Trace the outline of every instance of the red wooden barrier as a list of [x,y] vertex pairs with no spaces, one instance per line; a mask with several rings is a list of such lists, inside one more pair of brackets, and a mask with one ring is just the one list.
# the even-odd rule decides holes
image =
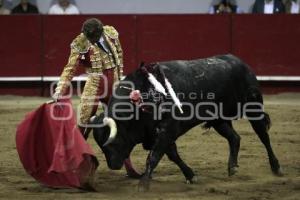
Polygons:
[[[240,57],[253,68],[258,75],[287,75],[300,76],[300,68],[298,58],[300,51],[300,16],[296,15],[100,15],[58,16],[36,15],[34,16],[0,16],[1,35],[0,40],[0,77],[15,76],[59,76],[68,58],[70,41],[80,32],[82,23],[86,19],[90,17],[97,17],[107,24],[115,26],[119,32],[125,55],[125,73],[130,73],[138,66],[140,61],[152,62],[165,60],[203,58],[217,54],[232,53]],[[41,95],[44,86],[40,83],[34,84],[31,89],[30,84],[15,84],[0,83],[0,94],[20,94]],[[284,91],[291,87],[293,85],[284,85]],[[16,89],[16,92],[11,92]]]
[[300,16],[296,15],[232,15],[232,53],[240,57],[253,68],[258,75],[288,75],[293,76],[300,75],[300,64],[299,60],[300,50]]
[[[29,76],[42,76],[42,65],[43,55],[41,51],[42,42],[42,24],[41,17],[37,16],[0,16],[0,24],[1,28],[0,33],[0,77]],[[0,94],[36,95],[41,95],[41,82],[30,82],[18,84],[0,82]]]
[[225,15],[224,16],[218,15],[143,15],[137,17],[137,47],[138,51],[137,56],[137,61],[146,61],[150,62],[166,60],[185,59],[192,59],[211,56],[217,54],[222,54],[230,52],[230,17]]
[[42,76],[42,64],[41,66],[42,58],[41,50],[42,40],[42,28],[41,17],[35,16],[20,16],[0,16],[0,24],[1,28],[0,33],[0,76]]

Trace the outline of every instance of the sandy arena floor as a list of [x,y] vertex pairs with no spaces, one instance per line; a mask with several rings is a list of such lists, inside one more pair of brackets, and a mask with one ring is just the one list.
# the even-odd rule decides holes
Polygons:
[[[23,119],[26,113],[36,108],[42,103],[49,99],[44,98],[30,97],[0,96],[0,199],[28,199],[32,200],[59,199],[67,200],[82,199],[155,199],[159,200],[168,199],[181,199],[185,200],[192,199],[230,199],[234,200],[245,199],[254,200],[271,199],[300,200],[300,94],[283,94],[274,96],[265,96],[266,110],[270,115],[273,123],[270,133],[273,149],[279,158],[285,177],[274,177],[271,172],[264,147],[246,120],[241,120],[234,123],[235,128],[242,138],[239,159],[239,173],[232,177],[227,177],[227,170],[228,148],[227,141],[212,130],[206,133],[199,127],[193,129],[186,135],[180,138],[177,143],[179,152],[188,165],[197,173],[199,181],[193,185],[187,185],[183,176],[179,169],[165,157],[160,163],[155,172],[150,191],[146,193],[141,193],[137,191],[138,180],[126,179],[124,170],[112,171],[108,169],[103,155],[91,137],[88,142],[92,145],[101,163],[96,175],[96,185],[98,192],[90,193],[74,189],[53,190],[40,185],[24,171],[18,157],[15,145],[15,133],[17,124]],[[147,153],[138,145],[132,154],[132,159],[137,169],[143,170]]]

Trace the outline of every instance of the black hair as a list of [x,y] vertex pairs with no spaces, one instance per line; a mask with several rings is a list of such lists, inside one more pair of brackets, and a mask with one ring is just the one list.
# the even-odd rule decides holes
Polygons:
[[103,31],[103,25],[101,21],[95,18],[92,18],[88,19],[83,23],[82,30],[81,30],[84,35],[90,40],[91,39],[96,37],[94,36],[101,35]]

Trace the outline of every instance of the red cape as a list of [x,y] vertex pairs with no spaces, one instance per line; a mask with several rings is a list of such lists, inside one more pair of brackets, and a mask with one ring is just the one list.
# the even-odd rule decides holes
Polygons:
[[16,144],[20,159],[26,171],[39,182],[45,185],[53,187],[82,187],[94,173],[98,165],[98,162],[91,148],[85,141],[76,124],[76,120],[70,100],[64,100],[58,103],[48,104],[45,103],[36,110],[26,115],[25,119],[20,124],[17,128],[16,139]]

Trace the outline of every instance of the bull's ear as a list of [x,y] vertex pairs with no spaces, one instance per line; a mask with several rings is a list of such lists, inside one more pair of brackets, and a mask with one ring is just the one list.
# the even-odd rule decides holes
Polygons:
[[140,64],[139,68],[141,68],[145,66],[145,62],[143,60]]
[[140,64],[140,65],[137,71],[142,73],[142,74],[146,75],[147,78],[148,74],[147,76],[148,73],[148,72],[146,68],[145,62],[143,60]]

